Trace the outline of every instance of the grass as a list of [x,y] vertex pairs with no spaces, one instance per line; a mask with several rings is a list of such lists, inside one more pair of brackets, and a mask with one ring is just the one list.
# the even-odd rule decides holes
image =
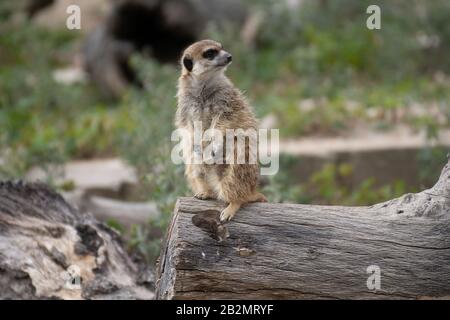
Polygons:
[[67,31],[51,31],[40,29],[26,23],[19,28],[15,28],[0,38],[1,55],[0,60],[0,123],[2,130],[0,137],[0,145],[3,151],[1,156],[15,159],[12,165],[1,170],[4,175],[21,175],[31,166],[44,163],[64,161],[73,157],[87,157],[114,153],[114,142],[108,138],[116,132],[125,124],[126,118],[123,110],[113,109],[105,104],[89,84],[65,85],[58,83],[53,79],[52,71],[62,65],[62,57],[73,50],[78,36]]

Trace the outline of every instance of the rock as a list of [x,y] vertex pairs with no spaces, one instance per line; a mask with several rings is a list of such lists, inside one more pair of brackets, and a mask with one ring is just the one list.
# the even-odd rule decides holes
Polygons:
[[33,168],[26,175],[25,180],[30,181],[46,181],[51,177],[56,185],[61,185],[69,183],[73,183],[74,188],[89,194],[105,194],[118,196],[122,189],[127,185],[136,185],[138,181],[137,175],[135,169],[131,167],[118,158],[111,159],[79,160],[70,162],[61,167],[52,166],[47,172],[40,168]]

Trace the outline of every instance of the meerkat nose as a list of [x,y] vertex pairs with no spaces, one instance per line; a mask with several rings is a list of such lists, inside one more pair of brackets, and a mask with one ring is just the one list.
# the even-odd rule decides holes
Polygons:
[[232,61],[232,55],[230,54],[229,53],[226,57],[228,63]]

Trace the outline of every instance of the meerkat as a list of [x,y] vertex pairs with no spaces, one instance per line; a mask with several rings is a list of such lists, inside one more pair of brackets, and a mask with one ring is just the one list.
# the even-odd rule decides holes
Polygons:
[[[252,129],[256,131],[258,127],[257,121],[252,109],[242,93],[233,84],[225,74],[226,69],[232,61],[232,55],[226,51],[220,43],[212,40],[203,40],[195,43],[186,48],[181,57],[181,74],[178,81],[178,90],[177,94],[178,104],[175,120],[176,127],[188,130],[193,133],[195,122],[201,122],[203,130],[210,128],[219,129],[224,137],[227,129]],[[196,199],[217,199],[229,204],[219,215],[222,222],[232,219],[241,206],[250,202],[267,202],[266,197],[256,190],[259,177],[259,166],[257,162],[240,164],[236,163],[210,164],[193,164],[186,161],[185,166],[185,175]],[[185,158],[191,156],[196,148],[189,144],[182,150]],[[245,150],[247,159],[249,151],[247,145]]]

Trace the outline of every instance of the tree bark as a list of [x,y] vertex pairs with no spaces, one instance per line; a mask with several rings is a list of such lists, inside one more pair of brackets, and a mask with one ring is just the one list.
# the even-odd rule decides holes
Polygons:
[[65,202],[61,196],[42,184],[15,182],[0,182],[0,299],[152,299],[154,295],[151,288],[151,274],[148,269],[134,262],[126,253],[116,232],[94,219],[91,215],[81,214]]
[[179,198],[157,269],[157,299],[399,299],[450,299],[450,164],[446,163],[439,180],[433,188],[416,194],[408,194],[393,200],[367,207],[356,207],[261,203],[250,204],[241,209],[230,223],[223,225],[218,220],[220,211],[225,205],[214,201],[202,201],[191,198]]

